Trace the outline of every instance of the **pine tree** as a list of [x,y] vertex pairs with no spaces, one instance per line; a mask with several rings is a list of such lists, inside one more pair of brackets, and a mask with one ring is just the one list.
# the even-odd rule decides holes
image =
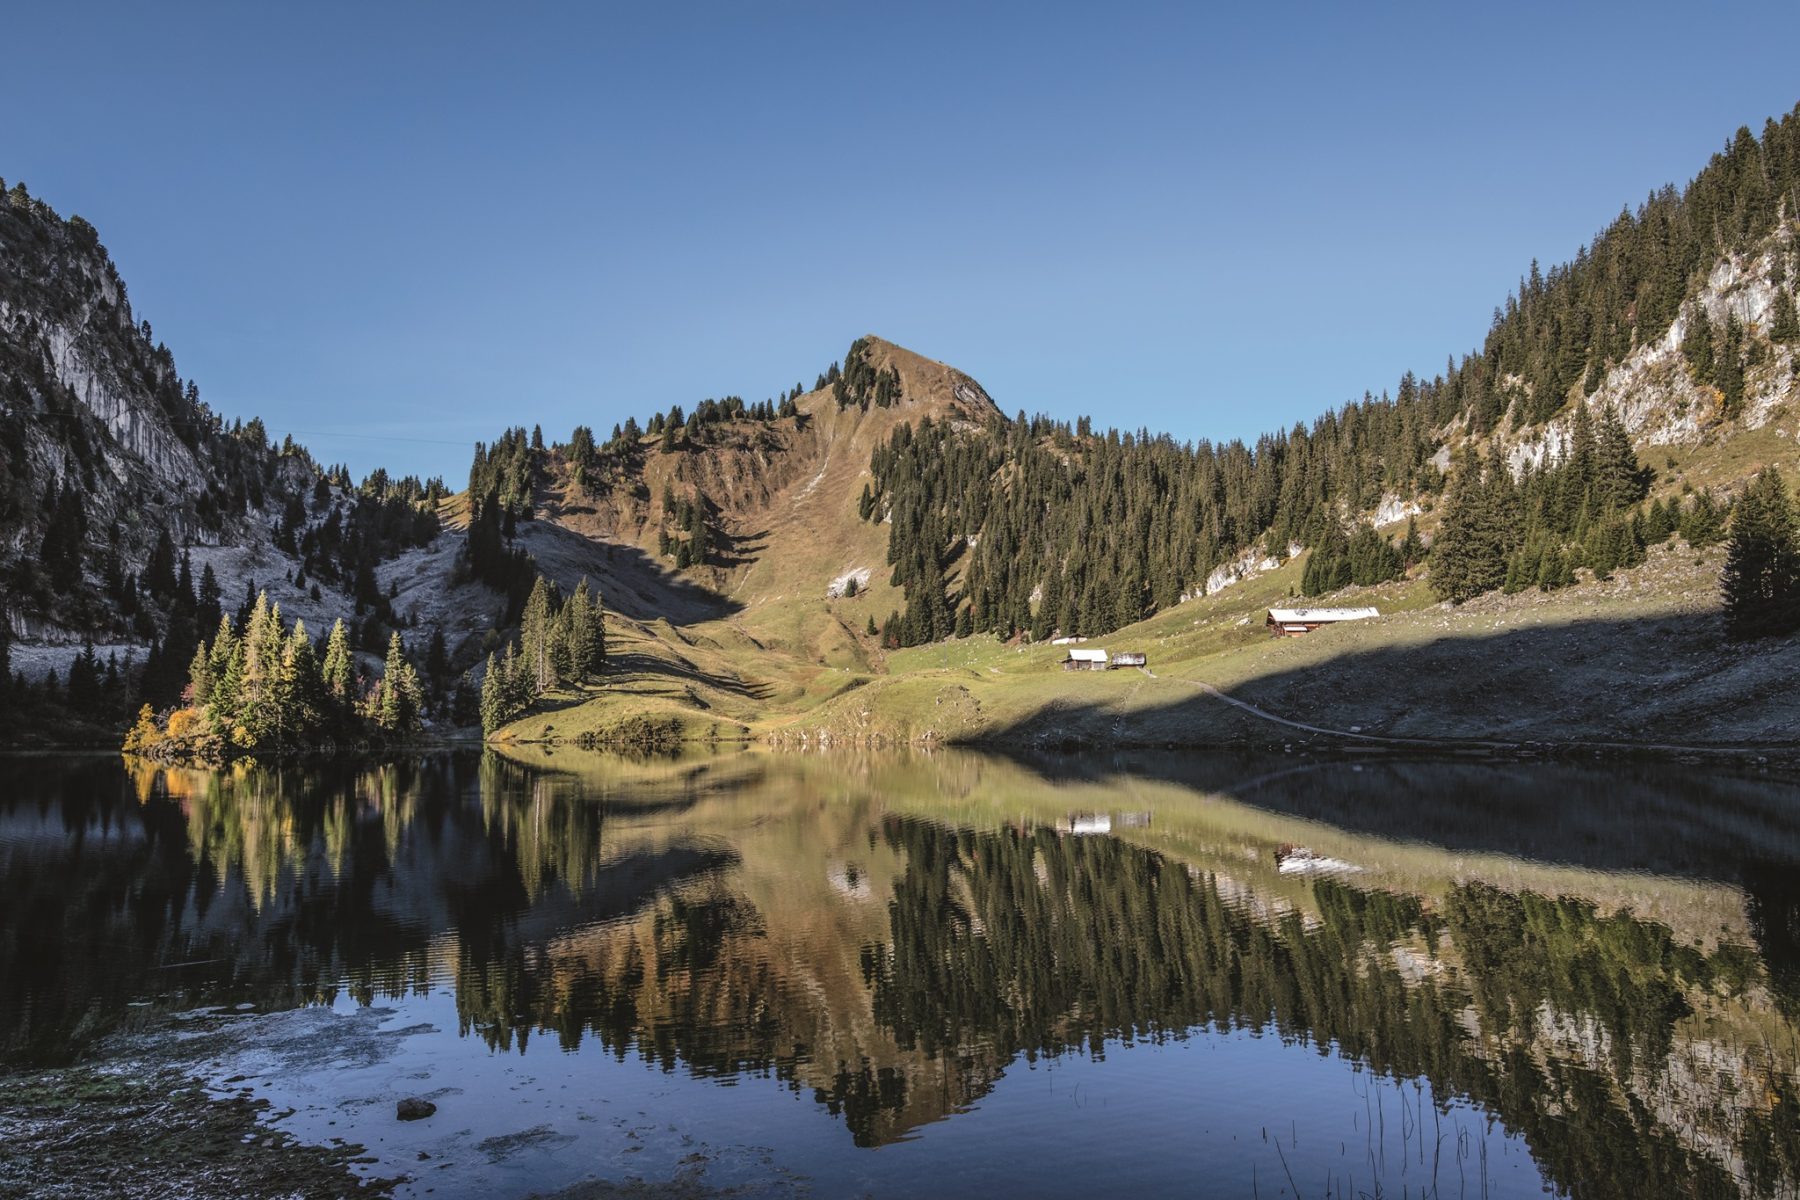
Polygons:
[[1432,549],[1430,579],[1434,592],[1458,605],[1504,584],[1507,554],[1504,510],[1495,507],[1496,491],[1483,480],[1481,466],[1472,458],[1466,461],[1451,486],[1441,529]]
[[445,637],[441,627],[434,627],[428,643],[425,665],[425,677],[431,693],[441,699],[447,689],[451,673],[451,666]]
[[600,611],[592,600],[587,579],[583,576],[563,610],[566,644],[566,656],[573,680],[583,684],[599,673],[604,655]]
[[189,686],[186,701],[194,707],[203,708],[210,703],[213,687],[213,679],[210,659],[206,647],[203,642],[195,650],[189,664]]
[[1728,633],[1737,639],[1788,633],[1800,627],[1800,545],[1796,541],[1795,514],[1789,492],[1774,467],[1767,467],[1755,477],[1739,499],[1732,514],[1726,560],[1721,580]]
[[354,664],[348,632],[341,618],[335,621],[328,639],[321,669],[321,681],[329,703],[341,717],[349,713],[354,697]]
[[1703,305],[1696,304],[1688,319],[1688,328],[1682,343],[1682,350],[1695,380],[1703,384],[1715,384],[1715,368],[1712,325],[1710,317]]
[[1718,543],[1724,536],[1724,519],[1717,504],[1707,490],[1700,490],[1681,518],[1679,528],[1683,538],[1692,548],[1701,549]]
[[1615,408],[1609,404],[1603,411],[1593,457],[1592,494],[1598,508],[1603,511],[1623,509],[1637,502],[1644,494],[1645,484],[1629,437]]
[[494,654],[489,652],[484,667],[479,704],[479,718],[484,734],[491,734],[505,722],[505,685]]
[[1735,417],[1741,410],[1745,394],[1745,373],[1743,359],[1744,330],[1734,312],[1728,315],[1723,339],[1719,349],[1716,372],[1719,389],[1723,398],[1722,411],[1727,418]]
[[206,563],[203,567],[197,593],[196,608],[196,620],[200,630],[214,629],[222,615],[222,593],[211,563]]
[[383,677],[377,686],[373,707],[375,722],[381,730],[392,736],[404,736],[417,730],[420,722],[421,690],[416,671],[405,655],[403,641],[396,630],[390,637]]
[[71,663],[68,674],[67,699],[71,708],[82,714],[92,714],[100,703],[100,671],[95,648],[91,642],[86,642],[82,651]]
[[521,653],[531,674],[535,693],[541,694],[555,687],[557,682],[552,651],[554,605],[549,582],[539,575],[532,589],[522,616],[520,634]]
[[1800,315],[1796,311],[1796,306],[1792,296],[1785,286],[1777,287],[1773,316],[1769,335],[1772,342],[1786,344],[1800,341]]
[[220,714],[235,710],[242,671],[241,649],[230,617],[222,615],[214,638],[207,651],[210,682],[208,698],[206,705],[211,722],[216,729],[220,724]]
[[1400,545],[1400,553],[1403,569],[1410,568],[1424,561],[1426,549],[1417,529],[1416,516],[1409,516],[1406,533]]
[[82,580],[83,548],[86,531],[85,510],[73,481],[67,481],[60,492],[53,481],[43,503],[43,510],[48,516],[38,554],[38,561],[47,573],[51,587],[58,592],[66,593],[76,588]]
[[160,530],[147,565],[142,575],[142,583],[150,595],[165,603],[173,593],[176,585],[176,562],[174,545],[166,529]]

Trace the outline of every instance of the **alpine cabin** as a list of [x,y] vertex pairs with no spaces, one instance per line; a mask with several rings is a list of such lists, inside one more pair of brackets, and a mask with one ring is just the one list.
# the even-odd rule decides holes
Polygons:
[[1378,609],[1371,607],[1356,608],[1275,608],[1268,610],[1266,624],[1274,636],[1300,636],[1326,625],[1372,618],[1380,615]]
[[1061,661],[1064,670],[1105,670],[1108,666],[1108,655],[1104,649],[1092,649],[1075,647],[1068,650],[1068,657]]

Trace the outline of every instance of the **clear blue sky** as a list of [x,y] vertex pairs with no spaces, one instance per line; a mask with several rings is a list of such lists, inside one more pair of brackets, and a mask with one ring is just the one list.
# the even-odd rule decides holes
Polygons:
[[1289,424],[1472,347],[1530,260],[1563,261],[1628,202],[1693,174],[1741,123],[1754,128],[1800,101],[1800,6],[1294,5],[1140,7],[805,5],[778,3],[703,6],[38,4],[9,10],[0,175],[97,224],[138,307],[216,409],[298,432],[322,460],[466,478],[469,444],[510,424],[540,422],[551,437],[727,392],[757,400],[820,371],[859,334],[872,331],[970,371],[1006,407],[1223,440]]

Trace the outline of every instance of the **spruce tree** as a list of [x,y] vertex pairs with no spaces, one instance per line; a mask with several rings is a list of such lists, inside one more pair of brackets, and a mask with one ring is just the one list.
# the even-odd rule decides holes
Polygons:
[[1695,380],[1703,384],[1712,385],[1715,381],[1715,370],[1713,329],[1710,317],[1703,305],[1696,304],[1688,318],[1688,327],[1682,343],[1682,350]]
[[494,654],[490,652],[485,660],[479,703],[479,718],[484,734],[491,734],[503,724],[505,719],[505,685]]
[[1592,487],[1595,500],[1602,510],[1620,510],[1637,503],[1643,496],[1646,486],[1636,455],[1622,421],[1614,407],[1609,404],[1603,411],[1594,452]]
[[166,529],[160,531],[142,578],[143,587],[161,602],[166,602],[173,593],[176,585],[176,559],[174,545]]
[[1692,548],[1701,549],[1718,543],[1724,536],[1724,518],[1710,493],[1703,489],[1697,493],[1688,508],[1682,515],[1679,526],[1682,537]]
[[1432,588],[1439,597],[1460,604],[1504,584],[1506,568],[1505,512],[1495,507],[1496,490],[1486,485],[1478,461],[1468,458],[1451,484],[1441,529],[1432,549],[1430,579]]
[[1405,535],[1400,546],[1400,556],[1403,569],[1410,568],[1424,561],[1426,549],[1418,531],[1416,516],[1409,516]]
[[1786,633],[1800,627],[1800,546],[1796,542],[1795,514],[1789,492],[1776,470],[1768,466],[1754,478],[1736,504],[1731,519],[1726,561],[1721,580],[1728,634],[1739,639]]
[[222,592],[211,563],[203,564],[196,600],[196,618],[199,630],[215,629],[222,614]]
[[1743,359],[1744,330],[1734,313],[1727,318],[1724,336],[1719,349],[1717,365],[1715,371],[1722,398],[1722,413],[1728,418],[1736,417],[1741,410],[1745,394],[1745,375]]
[[195,650],[189,664],[189,686],[187,699],[189,704],[197,708],[204,708],[211,701],[213,682],[211,666],[206,644],[202,643]]
[[383,676],[376,690],[373,716],[376,723],[383,732],[391,736],[404,736],[416,731],[420,723],[421,691],[416,671],[406,656],[400,634],[396,630],[390,637]]
[[1800,341],[1800,314],[1797,314],[1795,302],[1786,287],[1777,287],[1773,316],[1769,334],[1771,341],[1781,345]]
[[554,688],[557,682],[552,649],[554,611],[550,583],[539,575],[532,589],[522,616],[520,634],[521,653],[531,674],[534,691],[539,694]]
[[354,678],[354,663],[348,631],[341,618],[335,621],[328,638],[321,668],[321,681],[330,704],[341,717],[349,713],[353,700]]

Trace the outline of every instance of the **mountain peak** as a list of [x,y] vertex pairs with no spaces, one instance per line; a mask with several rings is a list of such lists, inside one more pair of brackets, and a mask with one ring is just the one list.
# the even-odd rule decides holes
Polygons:
[[867,333],[853,342],[844,360],[842,380],[832,388],[839,407],[895,406],[910,411],[922,406],[949,419],[983,423],[1002,412],[985,390],[972,376],[946,363],[925,356],[879,336]]

